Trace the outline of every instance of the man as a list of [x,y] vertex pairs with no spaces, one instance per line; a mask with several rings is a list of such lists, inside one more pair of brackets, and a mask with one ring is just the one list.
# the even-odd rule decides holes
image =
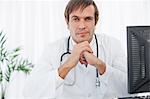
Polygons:
[[87,99],[85,98],[92,99],[110,99],[121,96],[125,95],[127,93],[126,78],[126,58],[120,46],[119,42],[115,39],[107,36],[103,34],[99,35],[95,34],[95,27],[97,23],[99,17],[99,13],[96,5],[93,0],[70,0],[66,8],[65,13],[65,17],[68,28],[70,32],[70,37],[64,38],[52,44],[46,49],[42,58],[39,62],[39,65],[35,67],[27,83],[24,93],[26,97],[32,97],[49,99],[53,98],[60,99]]

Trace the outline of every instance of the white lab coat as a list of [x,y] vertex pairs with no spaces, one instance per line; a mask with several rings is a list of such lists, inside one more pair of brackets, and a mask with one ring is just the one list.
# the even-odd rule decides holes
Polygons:
[[[26,98],[29,97],[35,99],[113,99],[113,98],[127,95],[127,66],[126,57],[119,41],[111,37],[101,34],[97,35],[99,50],[99,58],[103,60],[106,64],[106,71],[103,75],[99,75],[100,85],[100,87],[96,88],[95,84],[96,74],[96,70],[94,66],[92,66],[88,65],[87,68],[79,63],[78,64],[72,71],[71,70],[65,79],[65,80],[61,79],[58,75],[58,68],[60,65],[60,58],[63,53],[67,51],[67,42],[68,38],[64,38],[55,42],[48,46],[41,57],[39,61],[39,65],[36,66],[33,70],[27,82],[23,93]],[[94,52],[95,57],[96,55],[96,45],[94,35],[93,38],[90,44],[91,47]],[[71,51],[73,48],[74,42],[71,37],[70,42],[70,46],[69,50]],[[72,86],[65,85],[72,82],[75,81],[75,84]],[[65,57],[62,59],[64,60],[67,58]],[[73,71],[76,70],[76,72]]]

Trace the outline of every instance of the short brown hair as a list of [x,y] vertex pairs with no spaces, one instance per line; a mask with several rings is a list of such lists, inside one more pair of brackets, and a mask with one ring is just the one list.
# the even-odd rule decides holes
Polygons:
[[75,10],[79,10],[77,9],[82,8],[82,10],[88,6],[91,5],[93,5],[95,9],[94,18],[95,16],[95,25],[96,25],[99,18],[99,12],[97,7],[94,1],[92,0],[70,0],[67,5],[65,10],[64,15],[67,21],[67,25],[69,21],[69,15]]

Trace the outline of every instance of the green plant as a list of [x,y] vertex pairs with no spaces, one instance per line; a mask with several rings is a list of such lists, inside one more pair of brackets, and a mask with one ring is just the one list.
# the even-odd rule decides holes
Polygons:
[[2,82],[2,78],[3,78],[1,67],[0,69],[0,82]]
[[20,47],[17,47],[17,48],[13,50],[13,51],[9,53],[9,56],[6,61],[6,64],[8,68],[6,72],[5,73],[5,80],[9,82],[10,78],[10,77],[13,71],[14,73],[15,69],[17,71],[21,71],[27,74],[30,73],[31,70],[33,66],[31,62],[30,62],[26,59],[24,59],[18,56],[20,55],[19,52],[21,51]]
[[[21,49],[22,48],[18,47],[12,50],[8,50],[5,46],[6,40],[7,40],[4,34],[2,33],[4,32],[0,32],[0,83],[1,83],[5,80],[7,82],[11,81],[10,80],[11,74],[15,71],[24,72],[25,74],[29,74],[33,67],[33,64],[32,63],[27,60],[29,59],[22,59],[24,58],[20,57],[20,53]],[[5,65],[6,71],[3,71],[2,68],[4,68]],[[3,91],[4,93],[4,88]]]
[[5,35],[2,35],[2,32],[0,32],[0,82],[2,82],[3,78],[2,65],[4,61],[6,53],[7,52],[3,50],[5,50],[4,45],[5,41],[6,43]]

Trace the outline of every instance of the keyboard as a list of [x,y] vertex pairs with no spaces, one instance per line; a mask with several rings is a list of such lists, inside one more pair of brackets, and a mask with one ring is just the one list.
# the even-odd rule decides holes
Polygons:
[[150,99],[150,95],[145,95],[147,96],[135,96],[127,97],[117,98],[120,99]]

